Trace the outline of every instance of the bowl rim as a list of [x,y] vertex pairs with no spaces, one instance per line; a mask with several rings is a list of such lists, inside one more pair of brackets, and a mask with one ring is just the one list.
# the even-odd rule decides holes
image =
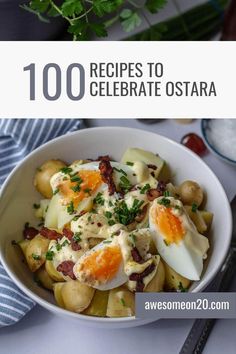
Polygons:
[[[27,162],[27,160],[35,155],[40,151],[45,149],[49,146],[60,140],[66,139],[71,136],[75,135],[88,134],[92,131],[107,131],[122,130],[128,132],[135,132],[145,134],[154,138],[158,136],[160,139],[164,139],[167,143],[180,149],[195,159],[207,169],[209,173],[215,180],[222,192],[226,203],[227,209],[224,211],[227,212],[229,225],[230,237],[229,237],[223,254],[219,263],[212,271],[211,275],[202,286],[200,290],[193,289],[193,292],[199,292],[205,289],[214,278],[221,267],[227,255],[230,244],[232,233],[232,214],[228,198],[223,187],[215,173],[210,168],[199,156],[183,145],[162,135],[142,129],[132,128],[133,127],[111,126],[105,126],[103,127],[96,127],[80,129],[74,132],[62,135],[51,140],[41,145],[24,157],[20,163],[16,165],[4,182],[0,189],[0,203],[3,193],[4,193],[16,172],[22,168]],[[111,318],[103,317],[89,316],[63,309],[56,305],[48,302],[36,294],[23,284],[8,266],[3,253],[2,248],[0,248],[0,261],[3,265],[5,270],[17,286],[27,295],[37,303],[49,310],[63,316],[67,316],[92,323],[123,323],[134,322],[134,327],[136,322],[149,323],[158,319],[149,319],[145,320],[134,317],[136,316]],[[201,279],[198,284],[201,285]]]
[[234,160],[221,153],[209,142],[208,135],[206,131],[207,131],[205,124],[206,124],[210,121],[212,121],[212,119],[208,119],[204,118],[206,119],[202,119],[201,124],[201,129],[203,137],[210,150],[212,150],[212,152],[219,156],[219,157],[232,165],[236,165],[236,160]]

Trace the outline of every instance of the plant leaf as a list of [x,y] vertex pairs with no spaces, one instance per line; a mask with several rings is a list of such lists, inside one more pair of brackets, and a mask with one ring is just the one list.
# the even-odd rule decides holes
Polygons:
[[71,17],[74,15],[78,15],[82,12],[84,8],[80,0],[65,0],[62,5],[61,8],[61,10],[64,16],[68,16]]
[[93,3],[93,10],[96,15],[100,17],[107,13],[110,13],[116,10],[123,4],[124,0],[94,0]]
[[166,5],[167,1],[168,0],[147,0],[145,6],[149,11],[149,12],[154,13],[156,13]]
[[37,11],[37,12],[41,13],[45,13],[47,10],[49,6],[50,1],[48,0],[32,0],[30,3],[30,8]]
[[[123,28],[126,32],[130,32],[132,31],[142,23],[142,20],[137,12],[133,11],[132,10],[130,16],[123,19],[121,17],[121,23]],[[126,15],[127,16],[127,12]]]
[[99,37],[105,37],[107,36],[107,32],[105,28],[105,25],[101,23],[102,24],[98,24],[92,23],[90,25],[91,30]]

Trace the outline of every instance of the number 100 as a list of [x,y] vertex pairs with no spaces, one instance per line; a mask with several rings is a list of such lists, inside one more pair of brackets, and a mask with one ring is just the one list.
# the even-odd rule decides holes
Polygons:
[[[49,63],[44,66],[42,73],[42,91],[43,95],[47,100],[51,101],[55,101],[59,99],[62,93],[62,71],[59,65],[55,63]],[[85,72],[84,68],[81,64],[77,63],[72,63],[67,67],[66,72],[66,83],[65,88],[67,97],[73,101],[78,101],[82,99],[84,95],[85,91]],[[30,72],[30,94],[29,96],[31,101],[36,101],[36,76],[35,63],[32,63],[22,69]],[[73,92],[73,84],[72,82],[75,74],[75,70],[77,70],[79,75],[78,81],[78,85],[77,93]],[[50,86],[54,88],[53,90],[54,92],[50,94],[49,91],[49,74],[50,72],[55,74],[55,82],[50,82]]]

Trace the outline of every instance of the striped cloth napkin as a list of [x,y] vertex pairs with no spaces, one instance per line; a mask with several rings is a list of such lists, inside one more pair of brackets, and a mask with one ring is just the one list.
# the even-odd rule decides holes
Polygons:
[[[33,150],[44,143],[54,138],[79,129],[82,128],[82,121],[78,119],[0,119],[0,187],[11,171],[23,158]],[[33,301],[21,292],[9,277],[0,263],[0,327],[11,325],[19,321],[28,311],[32,309],[35,304]]]

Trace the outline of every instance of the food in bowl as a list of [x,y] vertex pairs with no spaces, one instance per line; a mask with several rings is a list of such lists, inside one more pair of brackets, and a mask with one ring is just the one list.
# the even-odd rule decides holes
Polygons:
[[23,233],[25,238],[19,242],[29,268],[35,275],[35,279],[45,288],[53,291],[57,304],[64,309],[91,316],[108,317],[126,317],[134,315],[135,292],[187,291],[193,281],[200,280],[209,245],[207,234],[211,226],[213,216],[211,212],[204,210],[204,192],[196,181],[184,181],[178,186],[172,184],[166,172],[167,168],[164,160],[154,153],[136,148],[127,148],[120,162],[113,161],[109,156],[101,156],[96,160],[76,160],[69,166],[59,160],[49,160],[36,170],[34,181],[35,188],[42,194],[43,198],[38,204],[34,204],[36,216],[41,219],[41,226],[36,228],[26,223]]

